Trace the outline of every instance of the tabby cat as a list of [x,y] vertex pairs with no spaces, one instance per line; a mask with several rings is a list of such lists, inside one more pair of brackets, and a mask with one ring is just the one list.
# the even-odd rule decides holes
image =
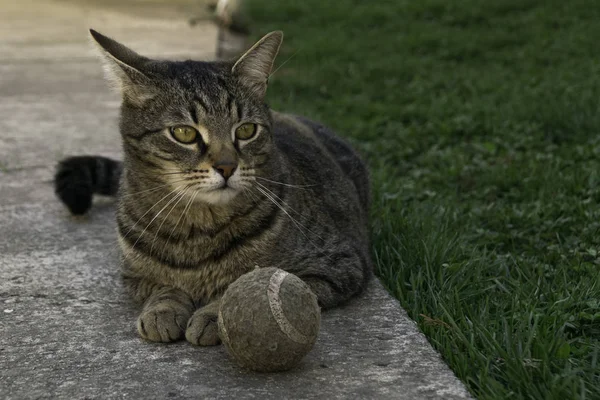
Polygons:
[[311,287],[323,309],[337,306],[361,292],[372,273],[368,239],[369,180],[366,167],[350,146],[323,126],[304,118],[278,113],[269,109],[265,101],[268,78],[283,38],[282,32],[273,32],[265,36],[237,60],[232,62],[160,61],[146,58],[98,32],[90,30],[105,60],[108,74],[120,89],[122,96],[120,127],[124,156],[122,163],[107,158],[92,156],[70,157],[59,163],[55,178],[55,192],[74,214],[83,214],[91,207],[93,194],[118,195],[117,223],[124,282],[136,300],[143,304],[137,323],[139,334],[149,341],[168,342],[184,338],[196,345],[218,345],[217,314],[220,297],[231,282],[255,267],[278,267],[297,275]]

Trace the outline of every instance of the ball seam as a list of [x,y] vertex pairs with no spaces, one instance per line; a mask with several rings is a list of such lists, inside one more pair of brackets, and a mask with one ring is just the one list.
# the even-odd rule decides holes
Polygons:
[[290,322],[285,315],[279,293],[284,280],[290,274],[282,270],[278,270],[271,276],[267,290],[268,301],[273,316],[282,332],[291,340],[297,343],[306,344],[310,342],[310,338],[298,331]]

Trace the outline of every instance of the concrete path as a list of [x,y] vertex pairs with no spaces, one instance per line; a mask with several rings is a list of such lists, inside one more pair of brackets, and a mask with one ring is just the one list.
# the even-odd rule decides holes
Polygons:
[[[124,42],[145,55],[203,59],[211,58],[216,44],[216,29],[208,25],[189,26],[186,7],[201,3],[182,0],[174,2],[107,2],[100,6],[84,1],[57,2],[0,0],[0,399],[61,398],[65,399],[100,398],[300,398],[455,399],[468,397],[465,390],[399,306],[375,281],[366,295],[345,307],[324,314],[321,333],[316,347],[296,370],[280,374],[256,374],[240,370],[228,359],[222,347],[196,348],[184,342],[168,345],[146,343],[138,338],[134,324],[137,312],[124,293],[118,279],[114,211],[111,201],[100,201],[87,219],[73,219],[54,197],[51,182],[55,162],[65,155],[90,153],[119,157],[119,138],[116,125],[118,97],[108,90],[103,80],[102,69],[88,42],[86,28],[93,27]],[[164,4],[178,5],[167,13]]]

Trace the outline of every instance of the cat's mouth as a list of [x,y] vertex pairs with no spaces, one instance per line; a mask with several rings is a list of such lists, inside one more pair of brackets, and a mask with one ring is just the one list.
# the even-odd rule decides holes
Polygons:
[[212,189],[211,192],[216,192],[237,191],[237,189],[227,182],[224,182],[220,184],[217,187]]
[[192,176],[188,180],[195,178],[191,184],[190,182],[188,189],[184,189],[185,192],[183,196],[190,197],[196,202],[214,204],[225,204],[231,201],[245,189],[245,185],[236,177],[231,177],[231,179],[219,179],[215,176],[208,178]]
[[239,190],[234,188],[227,184],[222,184],[220,186],[207,191],[203,191],[196,194],[198,195],[193,197],[198,201],[213,204],[224,204],[228,203],[235,197],[239,194]]
[[236,192],[242,189],[242,187],[240,187],[240,182],[234,179],[230,179],[230,180],[221,181],[216,187],[213,187],[211,191],[215,191],[219,192],[228,191]]
[[209,189],[211,190],[206,191],[206,193],[222,193],[230,191],[232,191],[236,190],[226,185],[224,185],[217,188]]

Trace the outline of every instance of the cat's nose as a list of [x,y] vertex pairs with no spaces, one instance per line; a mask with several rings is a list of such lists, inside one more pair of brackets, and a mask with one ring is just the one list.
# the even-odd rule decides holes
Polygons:
[[228,179],[233,175],[237,167],[237,163],[233,162],[229,162],[227,163],[218,163],[214,165],[213,166],[214,169],[227,180]]

